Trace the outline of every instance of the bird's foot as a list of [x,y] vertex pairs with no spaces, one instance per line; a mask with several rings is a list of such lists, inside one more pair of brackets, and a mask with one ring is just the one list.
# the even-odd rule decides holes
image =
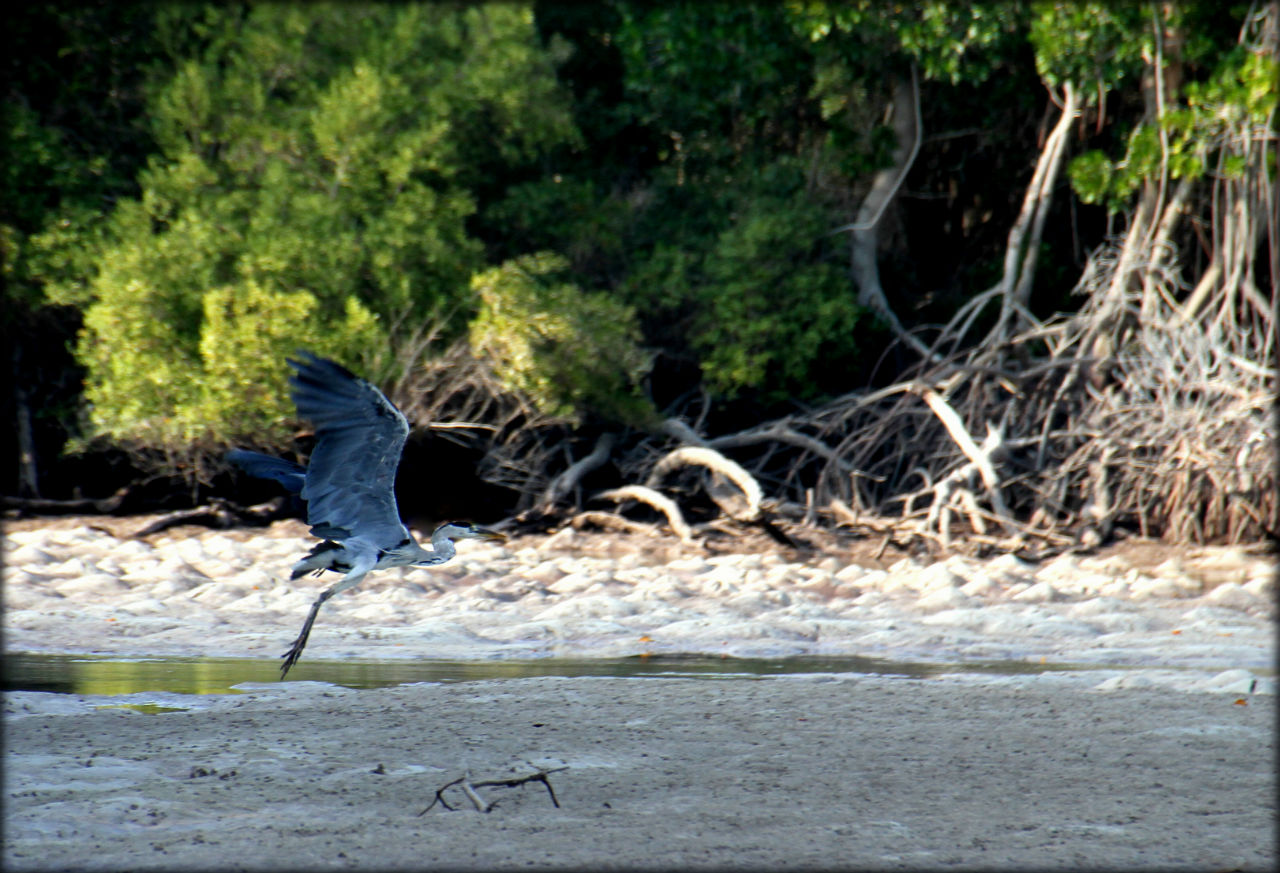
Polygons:
[[301,637],[293,643],[290,648],[285,654],[281,656],[284,660],[281,667],[281,672],[280,679],[283,681],[291,667],[299,660],[306,643],[306,637]]

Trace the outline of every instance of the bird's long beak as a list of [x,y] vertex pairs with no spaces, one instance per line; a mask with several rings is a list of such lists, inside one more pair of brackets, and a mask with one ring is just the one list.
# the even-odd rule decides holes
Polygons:
[[477,527],[474,532],[483,540],[504,541],[508,538],[504,533],[490,529]]

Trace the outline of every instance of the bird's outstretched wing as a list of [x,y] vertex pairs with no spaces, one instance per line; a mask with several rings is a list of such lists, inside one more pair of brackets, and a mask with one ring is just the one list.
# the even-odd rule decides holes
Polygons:
[[225,454],[225,459],[239,467],[251,475],[256,477],[272,479],[280,483],[292,494],[298,494],[304,486],[306,469],[302,466],[290,461],[243,449],[232,449]]
[[381,548],[393,547],[409,535],[400,520],[394,492],[395,475],[409,428],[405,417],[377,388],[334,362],[302,350],[298,360],[287,361],[298,373],[290,379],[298,415],[313,422],[317,439],[312,452],[301,497],[307,501],[309,522],[313,536],[337,540],[358,538]]

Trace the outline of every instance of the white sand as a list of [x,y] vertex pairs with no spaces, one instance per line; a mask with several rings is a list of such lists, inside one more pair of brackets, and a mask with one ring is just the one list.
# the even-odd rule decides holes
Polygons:
[[[582,866],[631,867],[1124,867],[1265,869],[1274,866],[1274,579],[1270,560],[1235,549],[1170,550],[1168,559],[1139,569],[1118,558],[1059,558],[1034,567],[1011,558],[865,569],[836,554],[793,564],[775,554],[649,559],[621,548],[621,557],[586,556],[572,534],[500,547],[463,542],[458,560],[441,568],[386,572],[325,605],[304,658],[478,658],[690,652],[739,655],[852,654],[908,660],[1040,660],[1096,665],[1098,670],[1001,678],[971,674],[918,681],[846,676],[751,681],[528,679],[356,691],[296,681],[190,700],[188,711],[159,715],[96,708],[104,699],[30,693],[6,694],[5,864],[8,869],[232,868]],[[214,533],[128,542],[82,527],[33,529],[7,535],[4,601],[7,651],[277,657],[295,634],[322,580],[287,581],[288,566],[309,546],[294,525],[259,536]],[[469,767],[480,780],[521,761],[569,766],[550,777],[564,806],[554,810],[540,785],[487,791],[503,803],[492,813],[434,811],[417,818],[437,789]]]
[[[613,558],[576,554],[572,530],[548,539],[523,539],[508,546],[463,542],[456,560],[440,567],[381,572],[324,605],[303,659],[600,656],[677,652],[741,655],[851,654],[927,660],[1009,659],[1213,670],[1267,668],[1274,662],[1274,571],[1269,559],[1234,549],[1171,550],[1164,563],[1140,571],[1119,558],[1060,557],[1035,566],[1008,556],[983,562],[954,558],[927,566],[904,559],[886,570],[868,569],[831,554],[795,564],[776,554],[690,556],[655,562],[635,553]],[[312,543],[290,522],[258,535],[218,533],[124,541],[86,527],[11,532],[7,538],[4,590],[6,645],[10,651],[187,656],[276,657],[293,640],[315,595],[337,576],[288,582],[288,568]]]

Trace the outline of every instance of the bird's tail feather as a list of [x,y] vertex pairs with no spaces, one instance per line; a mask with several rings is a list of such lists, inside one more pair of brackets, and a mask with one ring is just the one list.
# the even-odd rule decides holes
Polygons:
[[317,545],[302,559],[295,564],[291,570],[290,579],[295,580],[304,575],[314,571],[315,575],[320,575],[323,571],[335,569],[343,552],[342,546],[336,542],[325,540]]

